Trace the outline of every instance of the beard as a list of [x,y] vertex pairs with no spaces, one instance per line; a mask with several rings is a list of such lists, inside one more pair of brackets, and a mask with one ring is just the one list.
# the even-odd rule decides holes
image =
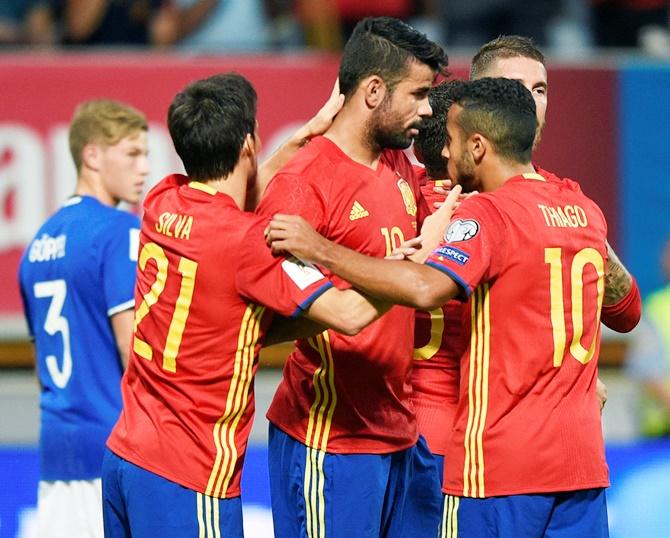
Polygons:
[[536,131],[535,137],[533,143],[533,151],[535,151],[539,145],[542,138],[543,131],[545,126],[544,122],[543,124],[539,125]]
[[479,182],[475,176],[475,170],[474,163],[469,153],[463,152],[461,158],[457,161],[450,160],[454,170],[451,176],[452,181],[461,186],[464,193],[472,192],[479,189]]
[[369,142],[372,147],[376,147],[380,149],[407,149],[412,143],[414,139],[414,135],[409,134],[410,129],[420,129],[422,125],[422,121],[417,121],[408,126],[404,125],[402,120],[392,108],[390,94],[387,94],[381,104],[374,112],[369,120],[367,129]]

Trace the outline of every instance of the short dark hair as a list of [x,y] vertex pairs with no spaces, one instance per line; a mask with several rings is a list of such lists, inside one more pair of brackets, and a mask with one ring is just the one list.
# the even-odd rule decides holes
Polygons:
[[181,159],[189,177],[198,180],[207,180],[228,176],[237,164],[242,146],[247,135],[255,133],[256,123],[256,92],[248,80],[235,72],[217,75],[191,83],[173,99],[168,112],[168,127],[177,153]]
[[535,103],[531,93],[518,81],[504,78],[490,78],[486,77],[464,83],[454,90],[454,104],[460,105],[463,109],[458,116],[457,123],[466,138],[478,132],[489,140],[498,154],[504,159],[519,163],[530,163],[537,124]]
[[423,120],[418,135],[414,141],[415,148],[420,154],[427,173],[430,178],[447,178],[447,161],[442,155],[447,136],[446,129],[446,121],[449,108],[453,101],[453,97],[462,81],[458,80],[452,80],[433,87],[428,93],[429,102],[433,112],[432,116]]
[[473,58],[471,63],[470,74],[470,79],[480,78],[486,75],[487,71],[496,60],[503,58],[523,57],[535,60],[545,65],[545,59],[543,54],[537,47],[532,39],[528,37],[516,35],[502,35],[497,38],[490,41],[482,46]]
[[341,92],[348,98],[355,90],[360,81],[371,75],[379,75],[392,91],[395,86],[408,72],[410,61],[414,60],[427,65],[437,73],[444,73],[449,60],[443,49],[420,32],[398,19],[390,17],[369,17],[358,22],[344,48],[339,69],[339,82]]

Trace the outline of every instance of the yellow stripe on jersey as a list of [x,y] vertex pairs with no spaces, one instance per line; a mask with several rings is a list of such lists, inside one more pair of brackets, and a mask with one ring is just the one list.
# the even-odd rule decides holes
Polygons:
[[324,330],[322,334],[308,340],[309,344],[318,352],[321,358],[321,365],[316,370],[313,376],[313,382],[315,393],[315,402],[311,405],[305,443],[307,445],[304,486],[304,494],[306,506],[307,532],[309,538],[325,538],[325,500],[324,491],[325,479],[323,467],[332,420],[337,401],[334,379],[334,364],[328,332]]
[[213,436],[217,452],[205,493],[215,497],[224,497],[234,473],[238,457],[237,448],[235,442],[235,434],[238,424],[246,409],[249,390],[253,381],[254,351],[259,337],[262,318],[266,308],[250,303],[244,314],[239,334],[233,374],[228,392],[225,411],[214,427]]
[[488,408],[488,385],[490,350],[490,319],[489,284],[483,284],[475,289],[471,310],[471,332],[469,373],[468,382],[468,419],[466,427],[464,442],[465,453],[463,477],[464,484],[463,495],[470,497],[485,497],[483,434]]

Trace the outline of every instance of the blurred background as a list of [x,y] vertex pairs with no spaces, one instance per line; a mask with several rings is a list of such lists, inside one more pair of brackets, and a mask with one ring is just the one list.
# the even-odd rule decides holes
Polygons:
[[[533,37],[547,55],[550,91],[547,125],[536,161],[544,168],[579,181],[584,191],[598,202],[608,219],[610,242],[637,279],[650,308],[640,328],[625,337],[604,331],[600,360],[601,376],[609,386],[609,400],[602,417],[613,486],[608,493],[612,537],[670,537],[670,519],[666,515],[670,486],[670,274],[670,249],[664,250],[670,234],[670,0],[467,0],[217,0],[0,0],[0,366],[0,537],[33,537],[37,479],[38,387],[15,279],[20,255],[40,224],[72,193],[76,175],[67,146],[67,126],[77,102],[99,96],[123,100],[143,111],[150,121],[150,186],[169,172],[182,171],[165,126],[166,109],[174,94],[191,80],[232,69],[250,78],[259,93],[259,121],[265,156],[322,105],[337,74],[338,53],[357,20],[370,14],[401,17],[447,48],[452,76],[466,78],[470,59],[481,44],[499,35],[516,33]],[[247,537],[272,536],[265,445],[267,425],[264,414],[278,381],[288,346],[265,349],[257,382],[258,411],[243,479]]]

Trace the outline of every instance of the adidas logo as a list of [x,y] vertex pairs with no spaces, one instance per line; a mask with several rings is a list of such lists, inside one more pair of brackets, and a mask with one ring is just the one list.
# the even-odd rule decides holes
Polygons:
[[351,209],[349,217],[351,221],[363,218],[369,216],[369,212],[357,201],[355,201]]

